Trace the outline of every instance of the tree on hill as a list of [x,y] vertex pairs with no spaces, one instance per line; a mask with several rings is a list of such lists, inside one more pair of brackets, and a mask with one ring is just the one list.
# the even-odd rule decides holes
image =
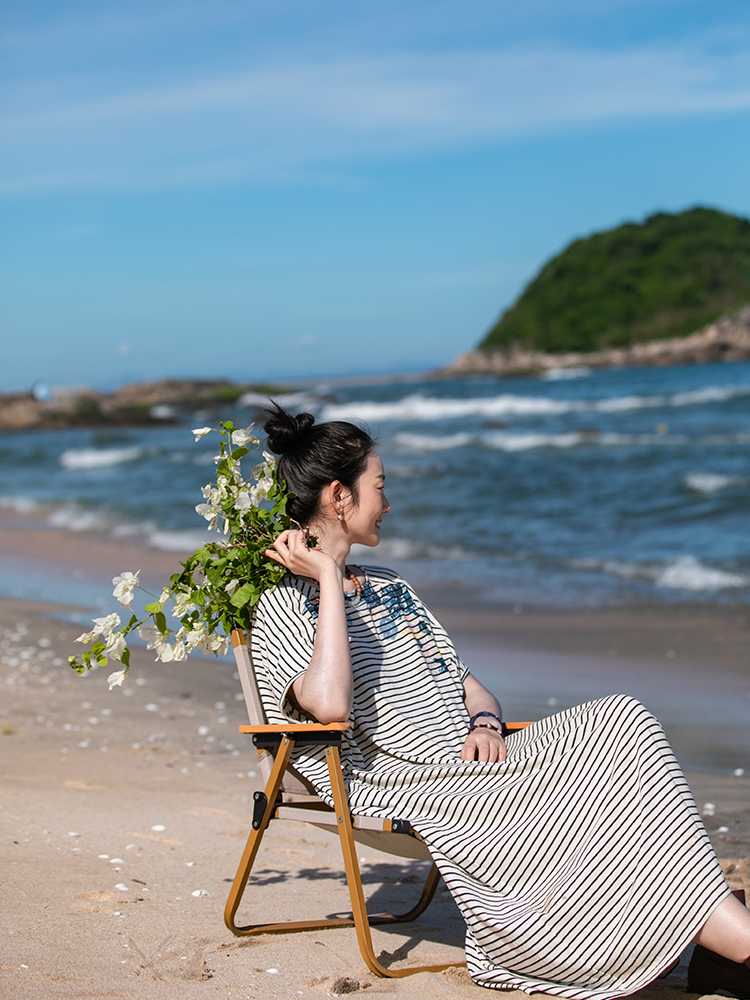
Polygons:
[[678,214],[656,213],[641,223],[627,223],[617,228],[574,241],[562,253],[550,260],[488,333],[478,349],[515,344],[545,352],[592,351],[688,334],[750,301],[750,220],[699,206]]

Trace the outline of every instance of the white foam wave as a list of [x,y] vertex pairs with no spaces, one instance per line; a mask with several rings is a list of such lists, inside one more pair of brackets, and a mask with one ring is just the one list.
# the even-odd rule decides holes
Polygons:
[[750,586],[750,577],[707,566],[691,555],[685,555],[660,565],[609,560],[581,559],[571,561],[571,567],[604,572],[621,578],[650,580],[661,588],[694,591],[713,591],[723,589]]
[[707,472],[698,472],[685,475],[684,482],[689,488],[701,493],[710,494],[720,491],[728,486],[741,481],[739,477],[735,477]]
[[660,587],[697,591],[714,590],[749,586],[750,578],[737,574],[729,573],[719,569],[708,567],[701,563],[694,557],[687,555],[677,559],[663,570],[656,579],[656,585]]
[[73,504],[67,504],[52,512],[48,519],[50,526],[76,532],[106,530],[110,525],[109,519],[101,513],[85,509]]
[[674,394],[670,399],[670,405],[677,406],[693,405],[711,402],[721,402],[736,398],[750,395],[750,386],[728,386],[726,387],[710,387]]
[[376,549],[356,544],[351,547],[351,560],[357,564],[372,565],[386,565],[390,562],[415,559],[446,560],[457,562],[475,558],[475,554],[458,546],[453,546],[445,548],[403,538],[392,538],[382,540]]
[[70,449],[63,452],[59,458],[60,465],[68,469],[91,469],[111,466],[135,460],[142,456],[144,449],[137,447],[127,448],[91,449]]
[[321,415],[321,420],[346,420],[357,419],[369,422],[400,421],[430,421],[475,416],[493,417],[519,415],[552,415],[570,412],[571,404],[566,401],[560,401],[539,397],[528,397],[505,394],[494,397],[465,399],[430,397],[419,394],[413,394],[396,401],[385,403],[367,401],[325,405]]
[[538,448],[571,448],[593,439],[596,444],[598,437],[576,432],[557,434],[509,434],[502,432],[495,432],[483,435],[482,440],[489,447],[508,452],[523,451]]
[[341,404],[326,404],[321,413],[321,420],[349,420],[356,419],[372,423],[399,421],[423,422],[471,417],[486,417],[541,416],[588,412],[616,413],[651,408],[692,406],[750,396],[750,386],[732,386],[728,387],[711,387],[670,395],[665,394],[648,396],[634,395],[588,400],[559,400],[541,396],[524,396],[507,393],[492,397],[475,397],[464,399],[449,397],[432,397],[421,394],[414,394],[389,402],[364,401]]
[[440,436],[423,435],[403,432],[394,436],[394,443],[400,448],[416,452],[430,452],[464,447],[473,443],[508,452],[517,452],[540,448],[567,449],[580,446],[615,447],[687,444],[690,440],[683,435],[602,433],[595,430],[581,430],[555,434],[492,432],[476,435],[465,433]]
[[586,366],[577,366],[566,368],[550,368],[539,377],[544,381],[565,381],[585,377],[591,374],[592,369]]
[[0,508],[10,509],[20,514],[24,515],[33,513],[39,510],[40,505],[37,501],[31,498],[24,497],[0,496]]
[[434,436],[404,433],[399,433],[394,438],[396,445],[409,450],[423,452],[437,451],[463,447],[471,443],[475,439],[472,435],[465,433],[459,433],[443,436]]
[[191,552],[207,543],[206,532],[184,531],[170,531],[159,530],[151,532],[148,536],[148,540],[154,547],[166,552]]

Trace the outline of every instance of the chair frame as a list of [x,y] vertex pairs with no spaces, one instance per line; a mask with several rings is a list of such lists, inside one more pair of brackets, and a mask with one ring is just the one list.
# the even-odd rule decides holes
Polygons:
[[[368,915],[355,844],[358,839],[377,849],[405,857],[430,859],[429,852],[405,820],[361,817],[352,814],[348,804],[340,757],[342,734],[350,728],[348,723],[316,724],[289,724],[280,725],[257,724],[240,727],[240,733],[252,735],[266,782],[264,792],[255,792],[252,826],[226,904],[224,916],[226,927],[237,936],[290,932],[354,926],[362,956],[368,968],[379,977],[398,978],[422,972],[435,972],[466,963],[453,962],[395,969],[385,967],[375,955],[370,926],[413,921],[424,912],[434,896],[441,875],[433,861],[418,902],[405,913]],[[352,908],[352,917],[258,923],[238,925],[235,919],[265,832],[272,819],[288,819],[311,823],[338,833]],[[292,751],[296,745],[324,745],[334,804],[333,810],[316,796],[284,793],[282,783],[289,770]],[[251,721],[256,722],[265,717],[259,698],[249,649],[244,632],[235,629],[232,634],[233,648]],[[504,724],[507,731],[525,728],[529,723]]]

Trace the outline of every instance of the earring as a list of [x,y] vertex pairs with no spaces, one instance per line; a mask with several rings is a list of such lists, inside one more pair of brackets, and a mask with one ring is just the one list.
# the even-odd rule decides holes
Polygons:
[[337,520],[342,521],[343,521],[344,518],[343,511],[340,509],[337,515]]

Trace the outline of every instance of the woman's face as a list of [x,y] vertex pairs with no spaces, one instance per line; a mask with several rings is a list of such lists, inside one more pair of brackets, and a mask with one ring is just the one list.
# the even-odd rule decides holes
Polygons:
[[376,546],[379,542],[380,523],[384,514],[391,510],[384,491],[385,475],[382,461],[377,453],[373,451],[369,455],[366,467],[358,481],[358,498],[355,505],[350,498],[343,504],[345,521],[350,543],[357,543],[369,546]]

